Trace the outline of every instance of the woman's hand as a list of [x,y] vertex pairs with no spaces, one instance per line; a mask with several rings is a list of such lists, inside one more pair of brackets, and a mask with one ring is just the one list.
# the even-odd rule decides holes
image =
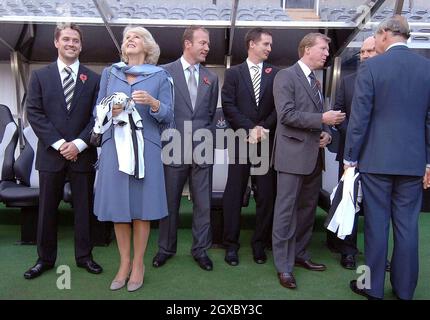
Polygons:
[[113,104],[112,112],[112,116],[115,117],[119,115],[123,110],[123,106],[120,104],[115,104],[114,106]]
[[159,109],[160,105],[160,101],[152,97],[148,92],[141,90],[137,90],[132,93],[132,98],[136,104],[145,104],[150,106],[152,112],[157,112]]

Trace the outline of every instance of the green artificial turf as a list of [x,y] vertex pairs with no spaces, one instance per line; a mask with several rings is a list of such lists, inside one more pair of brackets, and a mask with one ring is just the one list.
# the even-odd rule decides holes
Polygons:
[[[158,229],[152,229],[145,258],[146,269],[144,287],[136,292],[130,294],[124,289],[114,292],[109,290],[110,283],[116,273],[119,259],[115,240],[108,247],[95,247],[93,251],[94,259],[103,266],[104,272],[99,275],[90,274],[83,269],[77,268],[74,261],[73,228],[68,217],[71,213],[67,205],[63,205],[60,215],[64,215],[60,224],[58,239],[59,243],[56,267],[63,265],[69,266],[71,273],[71,290],[58,290],[56,283],[61,274],[57,274],[55,269],[48,271],[35,280],[24,280],[23,273],[36,262],[36,246],[24,246],[15,244],[20,234],[20,226],[12,223],[20,213],[16,210],[0,209],[3,222],[0,226],[0,256],[1,262],[0,299],[163,299],[174,300],[191,299],[231,299],[248,300],[283,299],[287,300],[304,299],[347,299],[362,300],[365,299],[352,293],[349,288],[349,281],[358,277],[355,271],[343,269],[339,264],[339,255],[330,252],[325,245],[325,234],[323,223],[326,215],[321,209],[318,212],[310,250],[313,260],[327,265],[326,272],[314,272],[299,268],[295,268],[294,272],[298,286],[298,290],[288,290],[279,285],[275,270],[271,251],[269,251],[267,264],[259,265],[253,262],[250,244],[252,230],[244,228],[241,232],[240,264],[234,268],[224,263],[224,249],[210,249],[209,254],[214,263],[214,270],[210,272],[201,270],[194,261],[190,253],[192,239],[189,227],[191,207],[186,199],[181,208],[182,224],[178,234],[178,254],[168,261],[165,266],[157,269],[152,267],[151,262],[157,248]],[[430,214],[423,213],[420,222],[420,275],[414,299],[430,299],[430,268],[428,262],[430,257],[429,242]],[[254,202],[244,210],[244,222],[251,226],[254,220],[253,210]],[[385,299],[394,299],[391,289],[387,272]],[[362,217],[360,219],[358,241],[360,250],[363,250]],[[358,263],[363,264],[363,255],[359,254]]]

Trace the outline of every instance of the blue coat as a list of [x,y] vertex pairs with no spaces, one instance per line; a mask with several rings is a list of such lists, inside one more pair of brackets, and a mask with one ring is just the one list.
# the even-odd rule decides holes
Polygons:
[[[126,76],[120,69],[114,67],[104,69],[101,80],[98,102],[103,98],[115,92],[122,92],[131,97],[133,90],[144,90],[161,102],[159,111],[155,113],[151,112],[149,106],[136,104],[137,109],[143,121],[145,175],[144,179],[138,179],[119,171],[114,136],[114,130],[112,126],[103,134],[95,192],[95,198],[94,211],[100,221],[130,222],[134,219],[143,220],[153,220],[162,218],[168,215],[164,178],[164,174],[161,156],[161,145],[160,126],[173,121],[172,85],[169,80],[169,75],[165,70],[161,69],[157,72],[146,75],[139,75],[131,86],[128,82]],[[108,74],[111,69],[110,77]]]
[[424,176],[426,163],[430,163],[430,61],[422,56],[413,52],[405,46],[394,46],[385,53],[367,60],[361,66],[357,76],[351,114],[349,120],[344,157],[348,161],[358,161],[359,169],[361,173],[419,176]]

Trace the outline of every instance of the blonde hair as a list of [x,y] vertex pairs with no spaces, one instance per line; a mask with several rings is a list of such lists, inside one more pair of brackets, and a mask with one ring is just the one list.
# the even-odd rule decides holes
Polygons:
[[132,32],[137,34],[142,37],[144,49],[145,59],[144,63],[155,65],[158,61],[160,54],[160,50],[159,46],[154,39],[152,35],[146,28],[139,26],[129,26],[124,29],[123,34],[123,39],[121,47],[122,59],[125,63],[128,63],[128,58],[125,52],[125,40],[127,33]]

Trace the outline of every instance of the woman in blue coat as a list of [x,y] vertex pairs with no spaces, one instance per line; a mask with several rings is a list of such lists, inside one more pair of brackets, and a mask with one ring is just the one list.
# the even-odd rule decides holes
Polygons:
[[[128,278],[127,291],[135,291],[142,286],[145,272],[144,257],[150,230],[150,220],[158,220],[168,215],[163,166],[161,158],[161,128],[173,122],[172,84],[168,72],[156,66],[160,53],[159,47],[148,30],[142,27],[126,27],[123,33],[122,52],[123,62],[117,63],[103,71],[98,99],[98,105],[104,98],[123,93],[133,100],[137,119],[137,132],[143,137],[138,149],[134,142],[130,151],[135,150],[138,156],[140,151],[140,161],[132,159],[132,163],[145,164],[137,169],[141,173],[121,169],[125,158],[130,156],[125,142],[130,141],[124,138],[124,132],[131,134],[131,130],[123,130],[124,122],[115,121],[116,118],[123,118],[126,113],[122,105],[116,104],[111,111],[112,124],[103,134],[102,138],[95,192],[94,212],[100,221],[113,221],[120,257],[120,267],[110,287],[114,291],[125,286]],[[134,251],[133,260],[131,260],[131,240],[132,229]]]

